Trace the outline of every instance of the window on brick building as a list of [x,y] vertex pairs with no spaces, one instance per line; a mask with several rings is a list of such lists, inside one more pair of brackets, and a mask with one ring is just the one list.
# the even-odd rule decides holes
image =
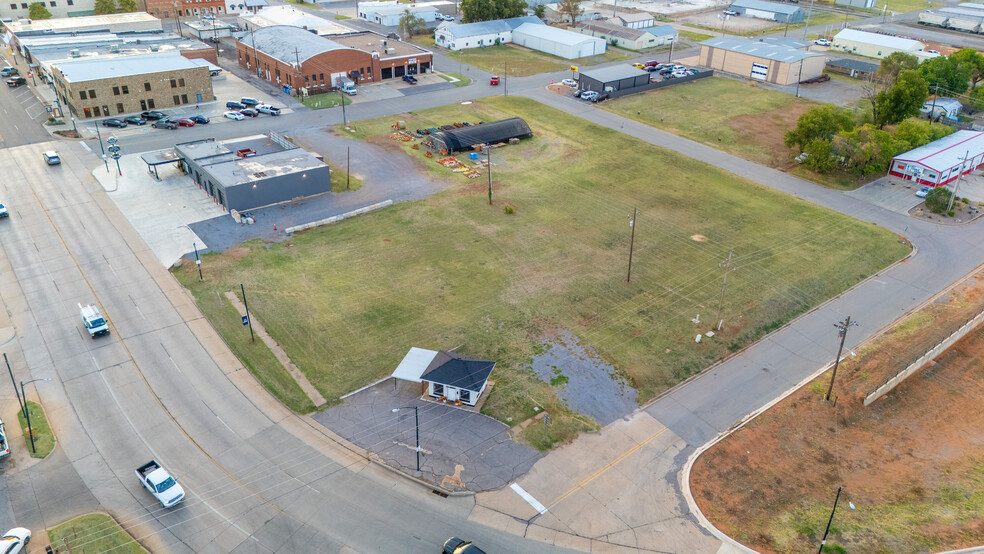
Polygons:
[[186,104],[188,103],[188,99],[187,94],[182,94],[181,97],[182,104]]
[[170,79],[170,84],[171,88],[175,88],[177,87],[177,83],[176,79]]
[[95,99],[96,97],[96,93],[94,89],[90,89],[88,92],[88,94],[90,99]]
[[11,9],[11,10],[15,10],[17,9],[17,5],[16,4],[12,4],[10,5]]
[[28,4],[24,3],[21,3],[21,8],[24,9],[28,9]]
[[82,90],[83,91],[79,91],[80,98],[81,100],[85,100],[87,99],[87,95],[86,91]]
[[129,94],[128,86],[126,85],[122,85],[121,90],[122,88],[122,94],[127,95],[125,94]]
[[174,95],[173,98],[173,104],[176,106],[180,104],[180,99],[179,95]]
[[178,81],[178,86],[183,87],[185,86],[185,79],[183,78],[179,78]]
[[124,107],[123,103],[117,103],[116,107],[118,115],[124,113]]
[[151,85],[149,82],[145,82],[144,85],[145,91],[151,91]]
[[113,86],[112,89],[114,95],[120,95],[120,90],[118,86]]

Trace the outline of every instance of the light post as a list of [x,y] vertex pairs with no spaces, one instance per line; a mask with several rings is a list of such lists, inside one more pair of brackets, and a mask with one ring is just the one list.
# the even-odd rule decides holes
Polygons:
[[8,360],[5,351],[3,357],[12,381],[15,391],[15,395],[17,395],[19,406],[23,411],[24,407],[21,398],[17,390],[17,384],[12,373],[12,370]]
[[199,256],[199,254],[197,248],[197,243],[193,243],[193,247],[195,252],[196,258],[196,266],[197,266],[200,277],[200,281],[203,281],[203,279],[201,267],[201,262]]
[[95,122],[95,126],[97,133],[97,137],[99,141],[101,150],[101,154],[105,157],[105,151],[103,145],[102,139],[101,138],[101,134],[99,130],[99,123],[97,119]]
[[491,149],[489,145],[486,145],[485,150],[486,148],[488,171],[488,192],[489,204],[492,205],[493,196],[492,187],[492,174],[491,153]]
[[36,453],[34,437],[33,436],[33,431],[31,425],[29,413],[27,406],[26,394],[24,390],[25,385],[40,381],[48,382],[52,380],[48,378],[41,378],[39,379],[34,379],[26,382],[22,381],[20,382],[21,390],[21,394],[24,399],[24,407],[23,414],[25,417],[28,427],[28,431],[31,441],[32,453]]
[[419,427],[419,416],[418,407],[414,406],[407,406],[393,409],[392,410],[393,413],[398,413],[402,409],[413,409],[415,414],[416,440],[416,458],[417,462],[416,469],[419,473],[420,469],[420,450]]

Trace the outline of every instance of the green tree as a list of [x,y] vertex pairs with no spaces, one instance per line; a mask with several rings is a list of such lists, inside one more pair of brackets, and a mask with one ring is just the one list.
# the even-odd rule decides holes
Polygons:
[[880,130],[884,125],[897,123],[917,114],[928,96],[928,85],[919,72],[911,70],[903,70],[898,76],[895,83],[887,90],[878,93],[875,99],[873,116],[874,122]]
[[40,20],[49,19],[53,16],[48,10],[43,2],[30,3],[29,10],[29,18],[33,20]]
[[916,70],[920,64],[915,56],[901,52],[894,52],[882,60],[877,73],[876,78],[888,86],[894,84],[899,73],[904,70]]
[[972,90],[969,96],[971,104],[976,108],[980,110],[984,108],[984,87],[977,87]]
[[809,155],[804,161],[804,165],[810,169],[818,173],[823,174],[829,173],[835,169],[836,165],[836,161],[833,155],[833,149],[832,140],[816,139],[805,146],[803,150]]
[[970,65],[960,63],[952,57],[938,56],[925,61],[919,65],[919,72],[935,94],[938,86],[941,93],[948,96],[960,95],[968,90],[972,69]]
[[980,81],[984,80],[984,55],[973,49],[967,47],[956,52],[950,56],[961,66],[970,69],[969,76],[972,90]]
[[872,125],[864,125],[851,131],[847,131],[840,134],[835,138],[833,146],[835,152],[844,157],[847,170],[857,175],[867,175],[884,172],[887,168],[893,156],[901,151],[899,145],[889,133]]
[[94,10],[94,14],[101,15],[117,13],[117,9],[116,0],[95,0]]
[[399,20],[399,31],[407,37],[408,39],[411,38],[427,25],[421,18],[417,17],[407,8]]
[[952,194],[950,190],[945,187],[936,187],[928,193],[925,199],[925,203],[927,207],[932,213],[941,214],[947,209]]
[[785,144],[789,147],[796,145],[804,152],[807,145],[816,140],[830,141],[834,135],[842,131],[853,129],[855,122],[852,114],[849,110],[830,104],[825,104],[811,108],[799,117],[797,127],[787,132],[784,138]]
[[545,11],[546,7],[544,4],[540,4],[535,6],[533,10],[536,17],[540,19],[545,19]]
[[924,145],[944,137],[954,132],[957,129],[944,125],[931,125],[928,121],[914,118],[910,118],[898,124],[893,135],[894,139],[899,145],[901,151],[910,150]]
[[118,0],[119,6],[119,11],[123,13],[129,13],[138,11],[138,6],[135,0]]
[[499,19],[517,17],[525,15],[527,8],[527,4],[525,0],[463,0],[461,4],[461,9],[464,21],[469,22],[485,21]]
[[573,24],[583,13],[580,0],[561,0],[558,4],[558,12]]

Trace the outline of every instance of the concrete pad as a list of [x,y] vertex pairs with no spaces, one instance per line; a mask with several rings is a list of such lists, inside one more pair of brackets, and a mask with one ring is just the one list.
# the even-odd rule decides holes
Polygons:
[[515,535],[522,536],[526,533],[527,526],[513,517],[477,504],[467,518],[469,521],[479,523],[488,527],[505,531]]
[[531,525],[527,530],[526,534],[526,538],[542,542],[548,544],[553,544],[557,534],[557,531],[535,525]]
[[586,552],[590,552],[592,543],[591,539],[566,533],[558,532],[555,538],[554,544],[559,547],[577,550]]
[[892,211],[903,214],[908,214],[909,210],[921,203],[923,199],[916,197],[915,193],[922,187],[913,182],[891,177],[884,177],[845,194],[849,196]]

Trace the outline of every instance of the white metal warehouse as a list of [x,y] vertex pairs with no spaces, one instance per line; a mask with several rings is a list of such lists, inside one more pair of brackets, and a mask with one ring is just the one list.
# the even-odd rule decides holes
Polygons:
[[603,54],[606,50],[606,44],[603,39],[587,36],[577,33],[543,25],[525,23],[513,30],[512,37],[513,43],[567,59],[573,59]]
[[896,156],[893,160],[889,169],[889,174],[907,180],[914,181],[920,185],[937,187],[956,181],[961,174],[967,174],[984,164],[984,132],[961,130],[931,143]]
[[894,36],[849,29],[843,29],[835,35],[831,49],[861,56],[882,59],[897,51],[912,54],[923,50],[924,44],[918,41]]

